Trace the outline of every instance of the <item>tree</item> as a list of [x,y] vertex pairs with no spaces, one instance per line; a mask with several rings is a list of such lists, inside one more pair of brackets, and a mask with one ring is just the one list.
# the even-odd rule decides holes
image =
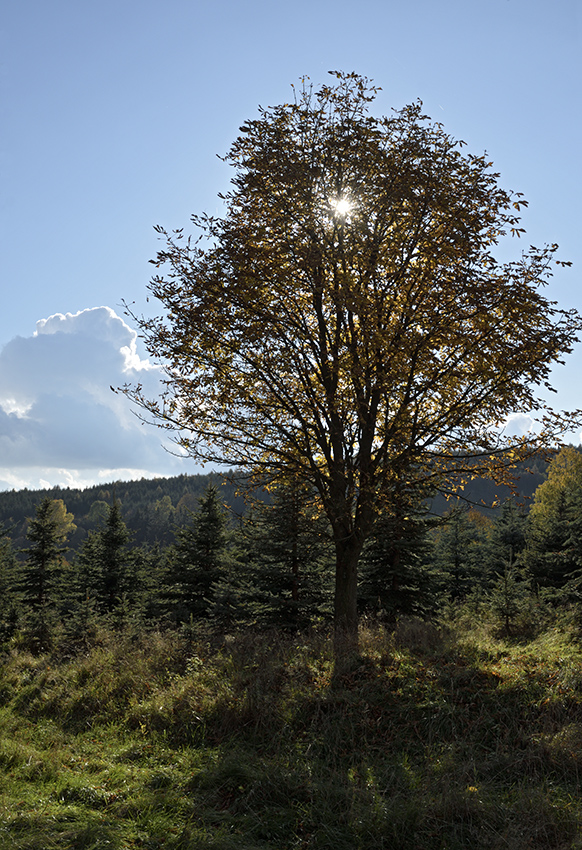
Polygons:
[[189,525],[178,530],[176,544],[168,554],[170,587],[167,595],[176,608],[179,617],[181,607],[186,618],[190,616],[196,619],[208,616],[213,586],[222,576],[227,562],[226,549],[228,539],[226,514],[215,485],[209,484],[203,496],[198,499],[199,506]]
[[489,595],[493,610],[503,618],[506,635],[510,635],[515,618],[527,608],[531,601],[531,589],[529,577],[523,565],[523,554],[527,537],[527,516],[521,511],[513,500],[507,500],[503,505],[500,513],[493,526],[488,546],[482,555],[495,575]]
[[[195,238],[157,228],[166,243],[153,262],[159,270],[149,288],[166,313],[157,319],[137,318],[149,352],[165,369],[166,390],[160,399],[147,399],[140,386],[123,388],[160,425],[175,432],[176,441],[195,458],[251,471],[259,482],[292,476],[310,483],[317,489],[332,529],[336,555],[334,618],[337,648],[354,649],[357,626],[358,560],[381,507],[389,503],[395,480],[453,486],[463,474],[503,477],[508,467],[573,426],[576,416],[554,414],[537,395],[536,386],[547,385],[551,368],[574,345],[582,320],[574,311],[561,311],[540,292],[550,273],[557,245],[531,249],[514,262],[501,265],[491,253],[507,230],[520,234],[519,211],[525,200],[500,188],[487,157],[461,153],[461,145],[423,115],[421,103],[412,104],[388,117],[375,118],[368,112],[377,90],[359,75],[336,73],[336,82],[315,92],[306,84],[293,102],[260,111],[258,118],[246,122],[225,159],[235,169],[224,217],[194,216]],[[513,439],[502,432],[507,415],[518,410],[541,420],[540,431]]]
[[578,536],[580,529],[579,513],[582,487],[582,454],[571,446],[565,446],[553,460],[549,467],[547,480],[536,489],[530,513],[528,546],[524,554],[526,564],[530,571],[538,589],[546,588],[558,591],[566,587],[580,567],[578,560],[582,540]]
[[17,562],[8,533],[8,529],[0,523],[0,644],[10,637],[15,629],[18,617],[18,601],[15,586],[17,582]]
[[[62,515],[58,504],[56,511],[54,502],[47,497],[37,506],[35,518],[30,520],[27,537],[31,544],[25,551],[27,555],[26,563],[21,582],[21,589],[24,593],[24,601],[35,611],[42,610],[48,599],[50,588],[67,547],[62,544],[66,533],[65,526],[61,523]],[[64,514],[72,520],[72,515],[66,513],[66,508]],[[67,529],[71,525],[67,523]]]
[[88,592],[95,595],[100,611],[110,614],[115,609],[124,593],[137,590],[131,580],[132,554],[128,547],[130,535],[122,516],[119,501],[114,498],[101,529],[91,532],[85,541],[79,556],[80,567],[79,580],[83,597]]
[[52,499],[51,506],[52,517],[56,524],[56,533],[59,540],[64,541],[69,535],[76,531],[77,527],[74,522],[74,515],[68,511],[62,499]]
[[487,547],[490,521],[473,509],[468,510],[458,507],[445,514],[442,528],[437,530],[435,545],[435,560],[446,580],[449,595],[452,601],[461,601],[471,594],[480,593],[487,581],[488,577],[484,569],[482,550]]
[[329,525],[325,516],[321,513],[319,501],[312,489],[294,479],[276,487],[269,503],[259,503],[242,525],[242,552],[246,554],[249,566],[245,571],[250,590],[247,599],[242,591],[239,597],[253,623],[264,627],[281,628],[292,631],[303,629],[329,613],[330,545]]
[[359,588],[360,601],[365,609],[392,621],[400,614],[424,614],[436,608],[442,594],[443,575],[438,565],[433,564],[434,548],[428,533],[435,521],[429,518],[425,504],[409,503],[402,497],[393,501],[392,508],[377,520],[373,533],[364,547],[361,559],[361,580]]
[[546,480],[536,488],[534,495],[534,501],[530,512],[530,516],[535,525],[543,527],[545,523],[551,522],[551,517],[557,509],[563,497],[582,485],[582,454],[572,446],[564,446],[554,458],[548,468]]

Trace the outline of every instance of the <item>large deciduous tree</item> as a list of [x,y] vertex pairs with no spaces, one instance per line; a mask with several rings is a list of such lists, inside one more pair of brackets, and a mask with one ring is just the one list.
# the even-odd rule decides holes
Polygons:
[[[315,91],[306,84],[291,103],[264,110],[244,124],[225,159],[235,170],[223,217],[194,216],[195,237],[157,228],[166,245],[153,262],[160,270],[149,287],[166,311],[162,318],[138,320],[150,353],[165,366],[166,392],[158,401],[145,398],[139,386],[125,389],[196,458],[247,469],[263,480],[292,475],[316,487],[330,522],[336,550],[335,623],[338,640],[357,631],[357,565],[380,508],[389,509],[394,482],[450,484],[462,473],[501,476],[508,465],[526,456],[571,425],[574,417],[555,414],[537,397],[555,363],[570,350],[582,325],[577,313],[559,310],[540,290],[550,275],[556,247],[532,248],[513,263],[500,264],[493,253],[500,238],[508,231],[519,232],[520,197],[502,189],[487,157],[463,153],[461,144],[424,116],[419,102],[385,117],[374,118],[368,110],[378,91],[359,75],[338,73],[333,83]],[[514,440],[502,434],[503,421],[514,411],[527,412],[542,422],[537,434]]]

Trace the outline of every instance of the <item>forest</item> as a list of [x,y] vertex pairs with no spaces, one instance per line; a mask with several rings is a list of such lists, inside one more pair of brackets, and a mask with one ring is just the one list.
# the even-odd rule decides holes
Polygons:
[[[0,520],[4,527],[0,560],[0,632],[3,642],[17,641],[35,651],[50,649],[54,642],[86,640],[99,624],[138,629],[192,629],[202,623],[226,633],[239,629],[300,631],[330,626],[333,601],[334,554],[329,523],[312,488],[292,481],[269,492],[243,492],[231,477],[213,475],[124,482],[83,490],[20,491],[0,495]],[[548,464],[540,460],[518,478],[519,493],[501,500],[496,509],[487,508],[482,499],[492,484],[478,480],[464,492],[464,499],[414,501],[404,492],[392,512],[380,515],[362,556],[358,592],[359,615],[394,624],[401,615],[433,617],[451,604],[487,605],[495,611],[508,636],[545,607],[577,601],[581,567],[582,533],[578,518],[582,487],[582,454],[567,446]]]

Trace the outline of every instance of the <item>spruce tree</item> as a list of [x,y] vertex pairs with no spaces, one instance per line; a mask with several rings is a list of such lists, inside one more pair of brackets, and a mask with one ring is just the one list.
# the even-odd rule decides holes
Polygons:
[[531,585],[528,573],[524,566],[523,554],[527,539],[527,520],[525,514],[518,508],[513,500],[508,500],[503,504],[501,513],[495,522],[491,533],[489,543],[485,548],[484,554],[492,579],[489,597],[494,612],[502,618],[506,634],[512,634],[516,617],[526,609],[531,601]]
[[537,512],[531,516],[530,531],[527,550],[525,554],[525,562],[531,574],[537,591],[544,591],[551,596],[558,597],[577,568],[576,560],[571,548],[571,524],[572,514],[568,491],[562,488],[544,514]]
[[407,506],[402,503],[395,506],[393,511],[380,517],[377,521],[373,535],[364,550],[362,558],[362,578],[359,591],[363,609],[391,620],[400,614],[426,614],[437,606],[442,591],[443,579],[442,574],[432,561],[433,546],[428,534],[432,524],[422,507]]
[[487,571],[482,559],[482,546],[487,540],[490,522],[474,510],[452,509],[444,518],[445,522],[436,534],[435,549],[435,563],[442,572],[451,601],[461,601],[471,594],[474,595],[486,589],[488,576]]
[[4,526],[0,526],[0,642],[10,638],[16,627],[18,616],[18,596],[15,590],[18,572],[18,564],[7,530]]
[[[312,488],[292,478],[275,489],[270,503],[259,504],[251,515],[246,518],[241,530],[238,561],[244,560],[230,580],[232,598],[238,599],[239,619],[263,628],[280,628],[292,631],[300,630],[321,619],[331,616],[333,573],[333,557],[329,525]],[[229,598],[225,580],[220,587],[221,599]]]
[[101,528],[89,534],[79,554],[79,587],[82,597],[87,593],[96,600],[98,610],[102,613],[111,613],[119,604],[124,594],[131,590],[136,591],[132,586],[131,563],[132,557],[128,546],[130,535],[121,513],[121,505],[115,498],[108,510],[108,514]]
[[579,500],[577,495],[582,485],[582,454],[571,446],[566,446],[556,456],[549,467],[547,479],[535,490],[533,506],[530,510],[528,544],[524,554],[525,562],[531,573],[537,590],[558,600],[579,567],[577,557],[577,539]]
[[569,514],[568,535],[565,542],[569,561],[572,569],[568,576],[566,589],[570,597],[578,603],[582,601],[582,483],[572,489],[569,495],[568,502]]
[[226,564],[228,535],[226,514],[215,485],[209,484],[204,494],[200,497],[198,511],[194,513],[190,524],[178,530],[176,543],[167,553],[167,586],[165,595],[168,603],[178,621],[187,621],[191,618],[196,619],[208,617],[212,598],[213,588],[223,576]]
[[47,497],[37,506],[35,519],[31,519],[26,535],[31,545],[25,549],[26,561],[20,583],[24,603],[30,609],[37,612],[47,604],[63,554],[68,550],[62,543],[62,531],[53,508],[53,501]]

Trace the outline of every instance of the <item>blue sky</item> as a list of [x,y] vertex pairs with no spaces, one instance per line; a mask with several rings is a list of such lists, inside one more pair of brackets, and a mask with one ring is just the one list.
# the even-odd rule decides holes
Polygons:
[[[142,426],[107,388],[146,375],[154,388],[157,376],[120,305],[124,299],[147,311],[146,288],[157,243],[153,225],[186,226],[192,212],[221,213],[217,194],[228,187],[229,170],[216,155],[227,151],[243,121],[255,115],[257,108],[286,101],[299,77],[307,74],[316,85],[327,80],[328,69],[355,70],[383,87],[373,111],[385,113],[420,97],[427,113],[476,153],[488,152],[505,188],[523,192],[531,205],[522,218],[527,231],[523,246],[515,240],[502,250],[509,258],[531,243],[559,242],[561,258],[573,261],[573,269],[557,271],[548,294],[562,306],[582,309],[580,224],[581,162],[582,15],[578,0],[407,0],[260,2],[111,0],[7,0],[0,23],[2,128],[0,146],[2,238],[0,348],[0,488],[87,484],[113,478],[197,471],[191,461],[166,453],[158,429]],[[580,348],[555,375],[557,408],[582,407]]]

